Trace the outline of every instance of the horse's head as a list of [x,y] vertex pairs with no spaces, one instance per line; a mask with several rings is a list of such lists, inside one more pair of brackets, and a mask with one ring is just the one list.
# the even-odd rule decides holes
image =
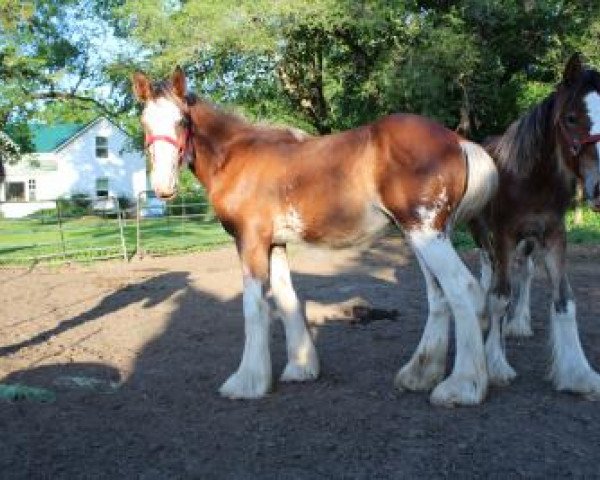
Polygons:
[[145,133],[145,141],[151,161],[151,181],[152,187],[158,197],[164,199],[169,199],[176,195],[179,171],[185,156],[189,138],[189,121],[187,104],[185,100],[186,90],[186,82],[184,74],[181,68],[177,66],[170,80],[153,84],[145,74],[138,72],[133,75],[132,83],[135,96],[144,105],[141,120]]
[[595,70],[585,68],[578,54],[571,57],[566,66],[561,83],[557,89],[555,123],[557,127],[557,134],[562,150],[563,157],[567,165],[577,176],[583,184],[586,197],[591,207],[600,212],[600,74]]

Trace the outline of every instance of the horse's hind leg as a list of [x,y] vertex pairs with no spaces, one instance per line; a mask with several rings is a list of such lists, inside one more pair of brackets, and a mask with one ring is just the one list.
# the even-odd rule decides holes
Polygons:
[[436,386],[442,379],[445,373],[449,328],[451,313],[450,307],[438,282],[417,252],[417,259],[425,278],[429,311],[424,331],[416,350],[408,363],[401,368],[395,379],[395,386],[401,390],[429,390]]
[[480,285],[485,296],[487,294],[491,286],[492,275],[493,273],[492,262],[490,253],[492,249],[490,238],[489,228],[484,218],[480,216],[468,221],[468,228],[479,250],[480,260]]
[[594,400],[600,400],[600,376],[590,366],[585,356],[580,342],[576,320],[576,310],[573,296],[565,270],[565,248],[566,242],[565,233],[563,229],[547,241],[548,248],[545,257],[545,264],[553,286],[553,303],[551,307],[551,324],[550,339],[552,354],[552,362],[549,376],[558,390],[564,390],[583,394]]
[[231,398],[258,398],[263,396],[270,390],[272,379],[272,370],[269,346],[269,310],[268,305],[264,298],[264,288],[268,275],[268,264],[267,249],[257,242],[253,244],[245,244],[239,247],[243,273],[243,308],[245,331],[245,340],[242,358],[238,370],[220,387],[220,393],[224,396]]
[[483,309],[484,299],[480,286],[459,257],[447,236],[434,230],[415,230],[407,233],[417,253],[438,281],[450,306],[455,320],[456,352],[454,368],[450,376],[436,386],[431,395],[431,403],[449,406],[457,404],[472,405],[481,403],[485,396],[488,382],[481,330],[478,323],[478,313]]
[[485,344],[485,350],[490,384],[505,385],[509,383],[516,377],[516,373],[507,360],[505,350],[503,330],[509,305],[510,286],[509,279],[509,273],[510,257],[513,251],[514,244],[509,236],[498,235],[498,241],[495,251],[495,265],[491,289],[488,295],[488,309],[490,321],[490,329]]
[[270,264],[270,279],[272,292],[276,305],[280,312],[284,326],[286,338],[288,362],[281,376],[281,381],[301,381],[315,379],[319,373],[319,363],[317,353],[310,334],[307,328],[301,305],[294,290],[291,280],[285,246],[276,246],[271,249]]
[[[516,257],[513,262],[511,277],[511,310],[504,331],[505,336],[526,337],[532,336],[533,332],[531,326],[530,303],[530,298],[531,284],[535,268],[531,255],[526,252],[522,253],[518,251]],[[521,250],[518,245],[517,250]],[[525,239],[522,243],[527,241]]]

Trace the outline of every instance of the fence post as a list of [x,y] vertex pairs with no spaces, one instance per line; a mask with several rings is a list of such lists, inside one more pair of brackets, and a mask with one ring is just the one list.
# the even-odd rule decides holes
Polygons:
[[180,234],[181,240],[182,242],[184,237],[185,224],[186,206],[185,199],[185,195],[182,195],[182,199],[181,220],[181,230]]
[[581,226],[583,223],[583,213],[584,195],[583,188],[580,182],[577,182],[576,193],[574,202],[575,204],[573,221],[574,225]]
[[136,256],[141,259],[142,258],[141,241],[141,197],[146,192],[141,192],[137,194],[136,213]]
[[63,255],[63,260],[66,260],[66,249],[64,237],[64,234],[62,226],[62,215],[60,203],[60,199],[56,199],[55,201],[56,205],[58,224],[61,243],[61,247]]
[[124,261],[128,261],[127,255],[127,251],[125,239],[124,234],[124,230],[123,223],[122,214],[118,198],[116,198],[117,217],[118,219],[120,234],[123,257]]

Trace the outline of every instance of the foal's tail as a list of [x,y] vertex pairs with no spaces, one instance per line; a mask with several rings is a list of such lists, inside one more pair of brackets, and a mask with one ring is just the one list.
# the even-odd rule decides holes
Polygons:
[[456,212],[455,218],[455,222],[468,221],[480,213],[495,194],[498,187],[498,174],[493,160],[482,146],[466,140],[460,140],[460,145],[465,159],[467,172],[467,179],[465,192]]

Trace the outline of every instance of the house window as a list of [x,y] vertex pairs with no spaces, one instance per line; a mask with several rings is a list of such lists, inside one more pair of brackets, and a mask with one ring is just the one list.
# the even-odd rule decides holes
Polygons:
[[6,185],[6,201],[10,202],[25,201],[25,182],[8,182]]
[[34,179],[29,179],[28,181],[28,185],[29,201],[34,201],[37,199],[36,196],[36,180]]
[[107,177],[100,177],[96,179],[96,196],[99,197],[108,197],[109,191],[109,181]]
[[107,158],[108,156],[108,137],[98,136],[96,138],[96,157],[99,158]]

